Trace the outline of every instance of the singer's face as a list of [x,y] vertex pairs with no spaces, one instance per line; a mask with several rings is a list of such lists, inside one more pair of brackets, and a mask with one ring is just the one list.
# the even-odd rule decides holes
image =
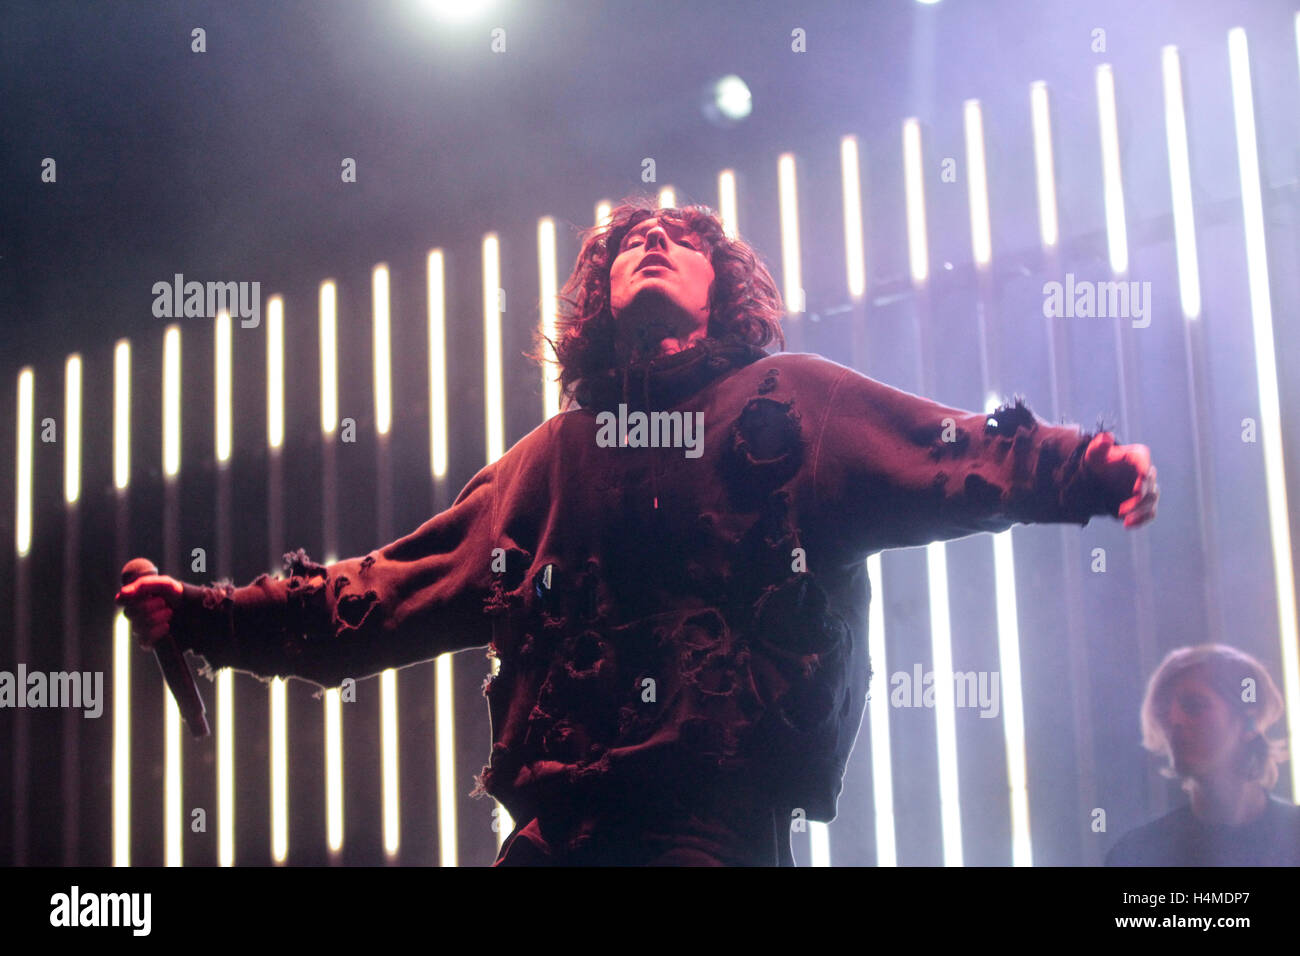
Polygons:
[[655,341],[670,334],[684,339],[697,330],[707,333],[710,289],[714,278],[707,242],[682,222],[653,216],[640,222],[624,237],[611,267],[610,278],[611,311],[619,323],[645,323],[665,332],[664,336],[653,334]]

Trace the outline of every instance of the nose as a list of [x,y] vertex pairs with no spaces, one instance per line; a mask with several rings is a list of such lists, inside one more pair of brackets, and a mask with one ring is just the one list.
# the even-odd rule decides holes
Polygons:
[[660,223],[647,230],[645,241],[645,248],[647,252],[656,247],[665,248],[668,246],[668,239],[666,231]]

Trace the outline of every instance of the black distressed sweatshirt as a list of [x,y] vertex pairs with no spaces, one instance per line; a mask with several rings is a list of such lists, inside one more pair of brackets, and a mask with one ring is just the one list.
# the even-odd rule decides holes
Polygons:
[[[286,556],[285,577],[262,576],[246,587],[193,588],[174,625],[182,641],[215,668],[229,667],[263,676],[296,676],[328,687],[465,648],[489,645],[500,671],[486,683],[493,751],[478,783],[520,821],[549,813],[583,814],[605,806],[729,793],[786,812],[801,807],[809,820],[833,818],[844,769],[864,712],[871,670],[867,654],[868,554],[1035,522],[1087,523],[1093,515],[1115,515],[1126,494],[1110,493],[1081,461],[1092,433],[1039,421],[1020,400],[991,414],[951,408],[876,381],[813,354],[775,354],[710,341],[585,385],[576,408],[547,420],[469,482],[451,507],[402,538],[363,556],[319,566],[300,551]],[[650,420],[659,441],[630,429],[627,443],[597,442],[599,430],[621,403],[631,425],[637,411],[703,413],[702,450],[671,447],[671,415]]]

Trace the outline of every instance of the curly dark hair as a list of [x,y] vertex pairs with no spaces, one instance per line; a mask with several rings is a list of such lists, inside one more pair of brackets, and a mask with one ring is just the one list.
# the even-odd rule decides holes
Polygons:
[[554,342],[539,331],[534,358],[544,362],[547,345],[554,351],[562,392],[571,399],[582,382],[608,373],[619,366],[615,348],[615,322],[610,305],[610,270],[624,236],[638,223],[654,215],[684,224],[705,241],[715,277],[710,290],[707,338],[726,344],[750,345],[761,349],[775,341],[783,351],[785,342],[780,322],[784,310],[778,288],[764,263],[747,241],[726,237],[719,217],[705,205],[660,208],[653,197],[635,196],[624,199],[612,212],[609,222],[582,231],[583,243],[573,271],[557,298],[558,317]]

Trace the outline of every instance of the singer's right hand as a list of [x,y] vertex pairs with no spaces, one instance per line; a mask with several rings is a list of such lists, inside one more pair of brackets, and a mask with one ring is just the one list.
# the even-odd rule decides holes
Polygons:
[[152,650],[157,641],[169,635],[173,609],[180,605],[183,590],[181,582],[165,575],[157,574],[143,576],[122,587],[115,597],[115,602],[123,606],[123,612],[132,625],[132,633],[143,650]]

